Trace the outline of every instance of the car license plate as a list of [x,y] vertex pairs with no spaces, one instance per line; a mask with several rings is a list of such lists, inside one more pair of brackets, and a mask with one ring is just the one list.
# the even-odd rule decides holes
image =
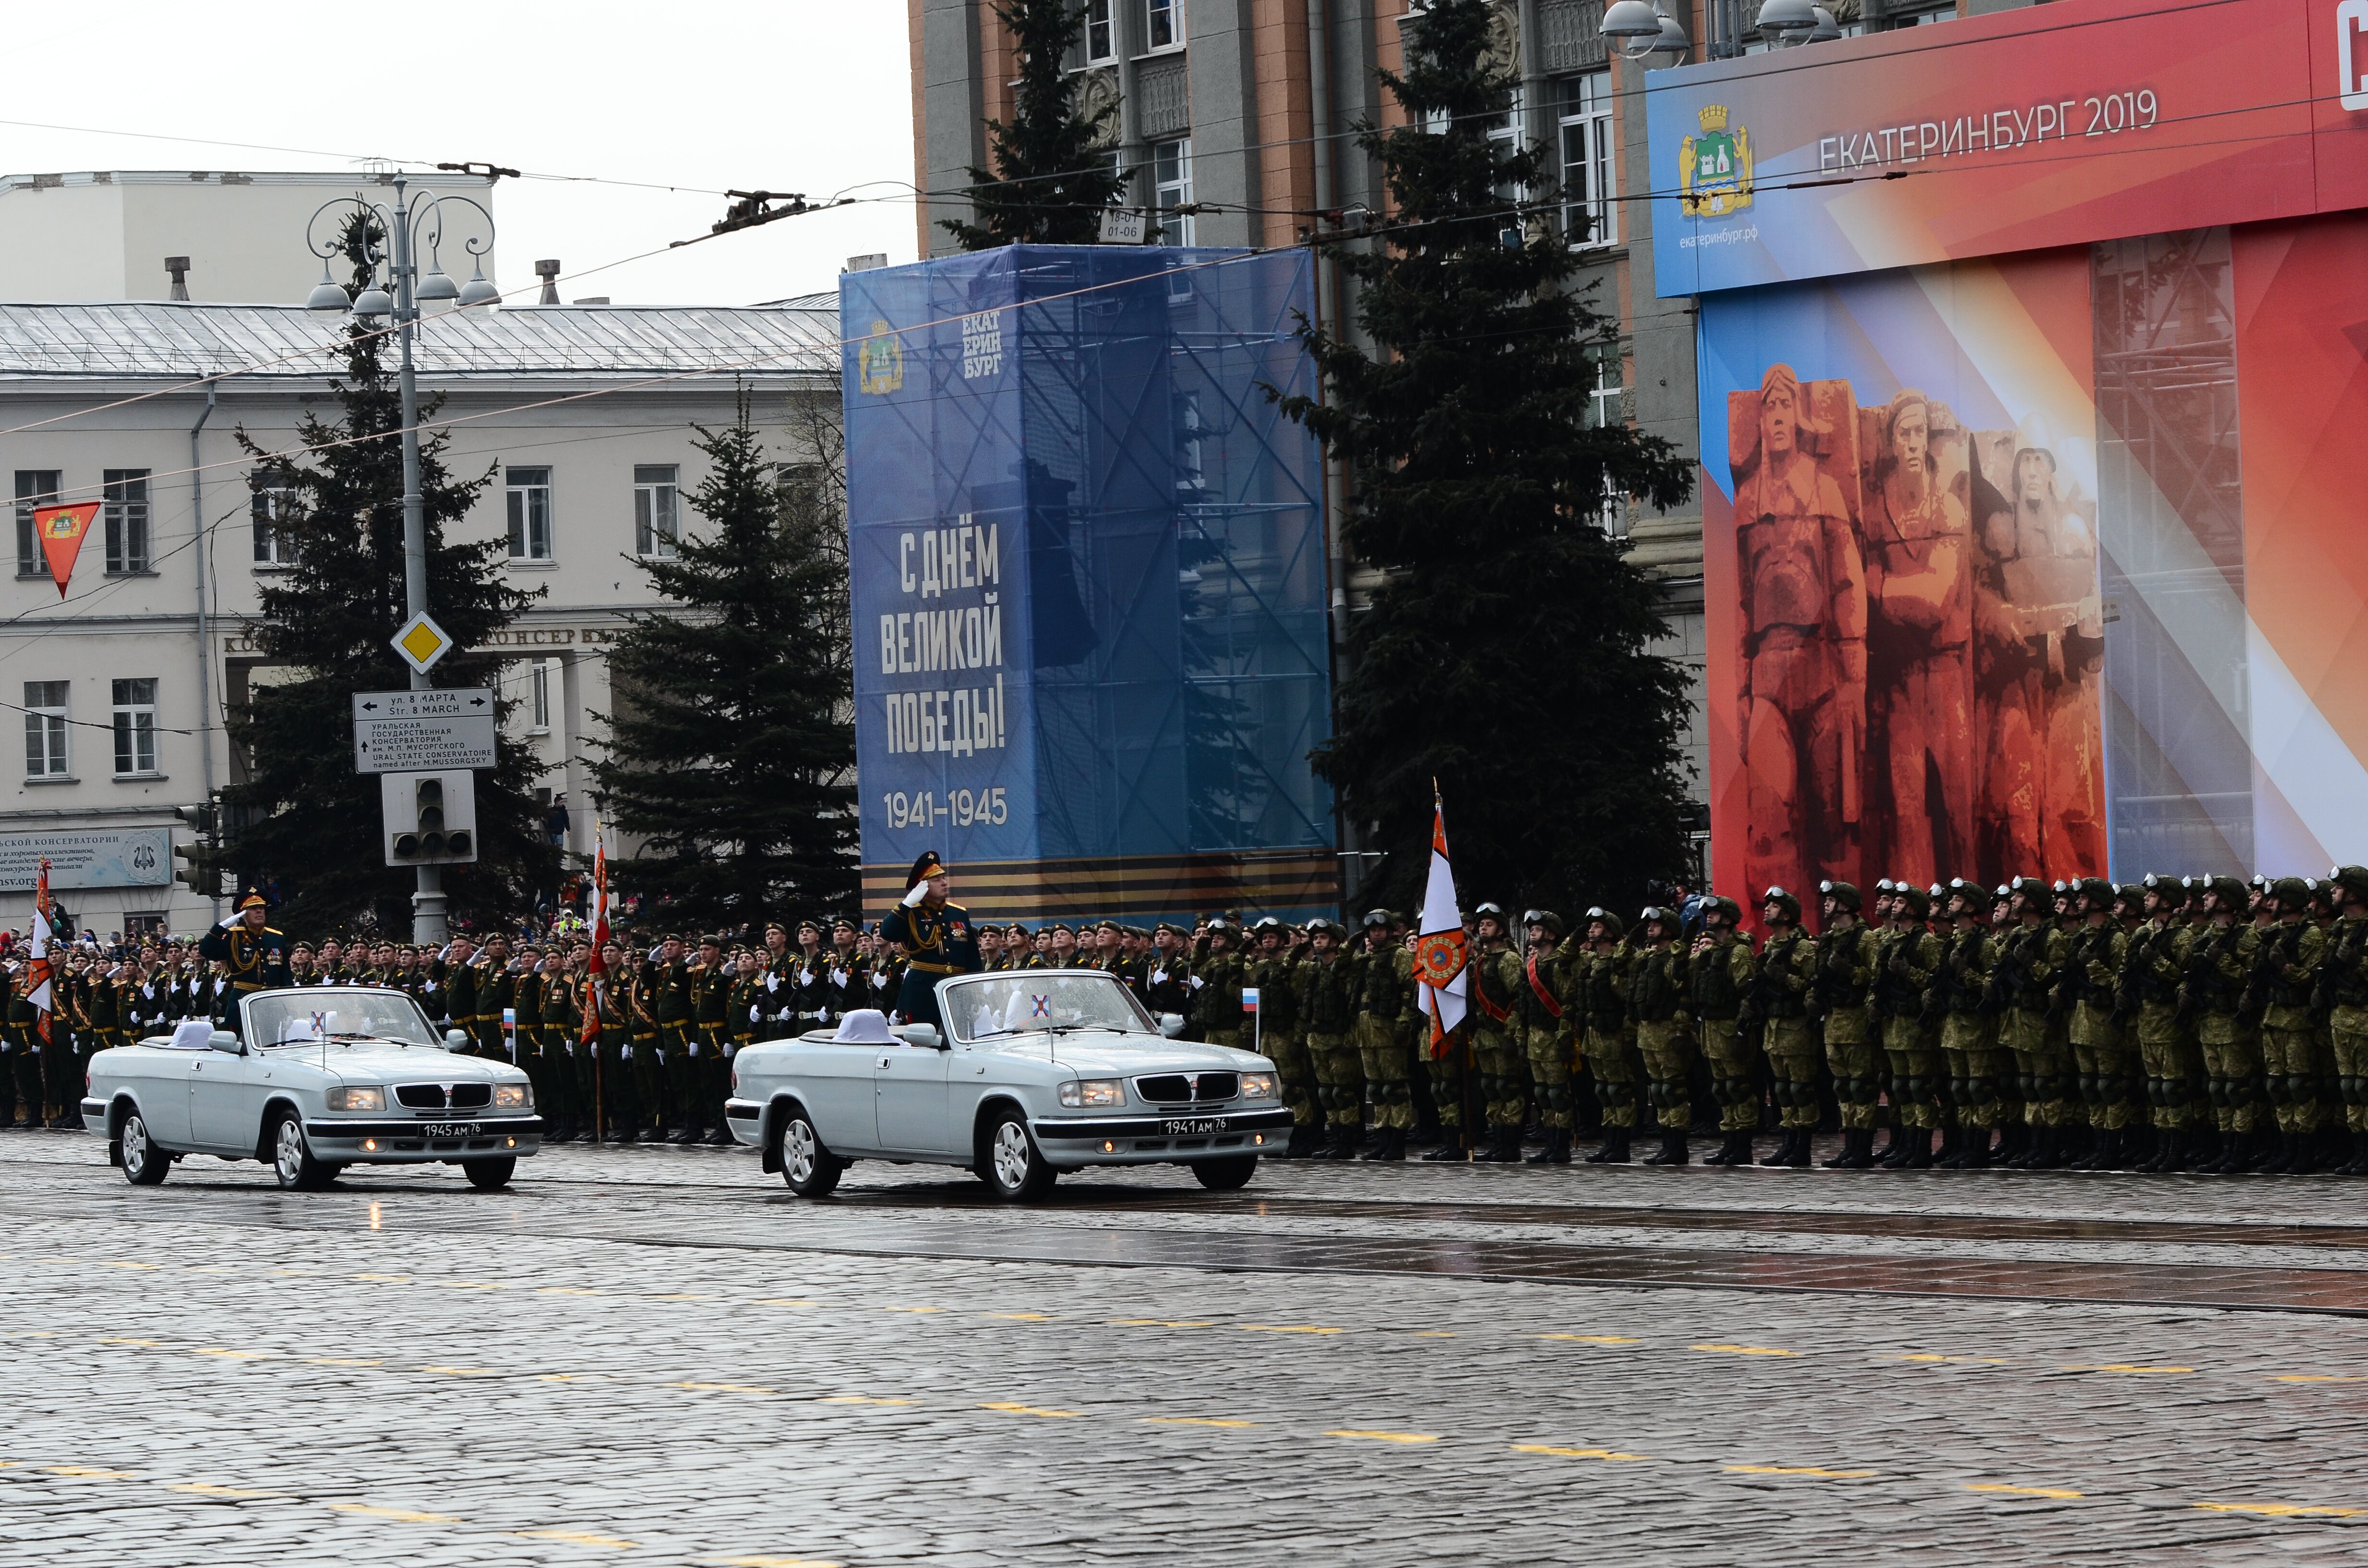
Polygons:
[[1162,1132],[1169,1136],[1199,1135],[1223,1132],[1228,1130],[1229,1119],[1222,1117],[1190,1119],[1165,1119],[1162,1123]]
[[466,1138],[477,1136],[482,1131],[479,1122],[424,1122],[420,1129],[424,1136],[430,1138]]

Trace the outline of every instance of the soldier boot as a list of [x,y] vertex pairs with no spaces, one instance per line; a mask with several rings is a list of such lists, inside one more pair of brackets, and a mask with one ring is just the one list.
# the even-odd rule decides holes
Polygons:
[[1476,1157],[1480,1163],[1520,1163],[1522,1159],[1522,1129],[1516,1124],[1497,1124],[1491,1128],[1491,1141],[1487,1148]]
[[[1626,1128],[1611,1128],[1606,1130],[1603,1145],[1597,1152],[1585,1157],[1586,1163],[1609,1164],[1626,1164],[1631,1162],[1631,1130]],[[2362,1134],[2362,1149],[2368,1149],[2368,1134]]]
[[1363,1161],[1391,1163],[1403,1161],[1406,1157],[1407,1133],[1406,1130],[1394,1128],[1380,1128],[1376,1144],[1361,1155]]
[[1571,1159],[1571,1130],[1563,1128],[1551,1128],[1547,1131],[1544,1146],[1536,1153],[1529,1156],[1527,1163],[1567,1165]]
[[1350,1160],[1355,1159],[1362,1138],[1362,1129],[1353,1124],[1334,1124],[1329,1131],[1329,1136],[1324,1147],[1314,1152],[1309,1157],[1317,1160]]
[[1645,1157],[1643,1164],[1653,1165],[1681,1165],[1689,1163],[1690,1153],[1687,1131],[1683,1129],[1664,1128],[1661,1148],[1656,1153]]
[[1866,1169],[1873,1165],[1873,1129],[1845,1129],[1842,1150],[1825,1163],[1827,1169]]

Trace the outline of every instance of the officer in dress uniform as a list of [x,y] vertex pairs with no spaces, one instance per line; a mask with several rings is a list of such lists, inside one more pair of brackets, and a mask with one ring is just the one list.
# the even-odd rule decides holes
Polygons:
[[235,1033],[241,1028],[238,999],[256,992],[290,985],[289,937],[268,924],[268,905],[258,892],[249,891],[240,902],[234,913],[199,940],[199,955],[227,966],[213,1002],[220,1010],[216,1020]]
[[894,1008],[906,1021],[940,1026],[935,986],[946,975],[978,972],[980,962],[973,925],[965,909],[948,902],[951,876],[936,852],[928,850],[916,858],[908,874],[908,887],[900,903],[882,923],[881,937],[899,947],[907,958],[905,974]]

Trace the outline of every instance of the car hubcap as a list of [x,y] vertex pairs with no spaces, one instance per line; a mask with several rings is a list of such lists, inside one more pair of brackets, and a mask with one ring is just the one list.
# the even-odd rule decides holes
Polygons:
[[136,1115],[127,1118],[121,1131],[121,1152],[124,1167],[129,1175],[137,1176],[143,1171],[149,1154],[142,1119]]
[[276,1142],[276,1161],[278,1173],[283,1182],[293,1182],[302,1171],[304,1151],[301,1130],[293,1119],[280,1122]]
[[1029,1174],[1030,1153],[1026,1131],[1018,1122],[1004,1122],[996,1134],[994,1164],[998,1182],[1007,1188],[1016,1188],[1023,1185]]
[[792,1120],[786,1128],[783,1138],[784,1165],[791,1180],[803,1183],[811,1178],[815,1166],[816,1141],[810,1126],[803,1120]]

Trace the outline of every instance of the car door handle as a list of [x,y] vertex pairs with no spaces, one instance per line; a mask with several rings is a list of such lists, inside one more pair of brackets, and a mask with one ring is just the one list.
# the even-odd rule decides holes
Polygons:
[[891,1059],[885,1056],[879,1058],[877,1065],[882,1069],[888,1069],[891,1065]]

